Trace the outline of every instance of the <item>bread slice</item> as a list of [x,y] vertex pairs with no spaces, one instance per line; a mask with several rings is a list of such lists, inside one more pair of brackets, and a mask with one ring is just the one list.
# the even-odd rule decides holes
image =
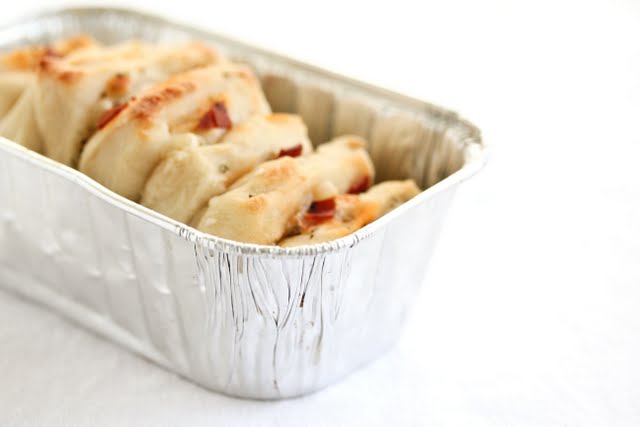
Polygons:
[[76,166],[83,144],[96,130],[102,117],[107,112],[127,102],[131,96],[178,73],[224,60],[218,52],[200,43],[189,43],[182,45],[155,45],[133,41],[107,47],[94,47],[76,52],[63,58],[45,57],[40,67],[34,100],[35,118],[42,135],[44,154],[66,165]]
[[139,201],[148,178],[161,161],[173,150],[216,142],[228,129],[252,116],[268,114],[270,110],[257,79],[251,70],[244,66],[227,63],[187,71],[153,87],[127,102],[107,120],[101,124],[100,128],[87,143],[79,161],[79,170],[117,193],[134,201]]
[[279,113],[265,116],[255,116],[228,131],[218,144],[191,147],[170,152],[154,171],[145,186],[141,204],[181,222],[188,223],[199,209],[203,208],[211,198],[225,192],[238,179],[263,162],[278,157],[283,154],[305,155],[313,150],[307,134],[307,129],[299,116]]
[[93,46],[97,46],[97,42],[87,35],[78,35],[57,41],[49,45],[38,45],[17,49],[0,56],[0,118],[4,117],[15,104],[22,93],[35,79],[41,61],[46,57],[64,57],[73,52]]
[[318,197],[334,196],[349,189],[352,183],[361,181],[365,177],[373,179],[373,167],[370,159],[364,148],[364,141],[355,137],[341,137],[331,142],[321,145],[317,152],[305,157],[297,158],[285,157],[262,164],[251,173],[239,180],[228,192],[212,198],[204,211],[196,215],[194,224],[201,231],[221,237],[242,242],[269,245],[275,244],[283,237],[297,220],[297,216],[306,211],[308,206]]
[[371,187],[367,192],[360,194],[344,194],[336,197],[333,208],[325,218],[315,218],[313,212],[303,217],[299,225],[299,234],[288,237],[278,242],[279,246],[287,247],[316,244],[331,241],[349,235],[377,219],[419,194],[420,190],[412,179],[403,181],[387,181]]

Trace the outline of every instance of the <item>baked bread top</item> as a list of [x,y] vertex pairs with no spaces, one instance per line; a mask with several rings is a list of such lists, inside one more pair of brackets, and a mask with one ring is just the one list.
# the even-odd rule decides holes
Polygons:
[[314,148],[301,118],[294,114],[272,113],[257,76],[246,66],[227,59],[214,48],[198,42],[167,45],[130,41],[107,47],[85,36],[79,36],[44,46],[28,47],[0,56],[0,134],[66,165],[74,167],[116,193],[176,220],[213,235],[241,242],[288,247],[321,243],[343,237],[370,223],[416,195],[420,191],[413,181],[390,181],[374,185],[375,171],[363,138],[353,135],[339,136]]

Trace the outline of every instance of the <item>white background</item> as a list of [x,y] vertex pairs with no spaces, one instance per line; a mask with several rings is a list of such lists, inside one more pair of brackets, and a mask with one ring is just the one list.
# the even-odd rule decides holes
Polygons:
[[[306,398],[279,402],[242,401],[210,393],[144,361],[42,309],[0,291],[0,425],[239,425],[629,426],[640,425],[640,23],[640,3],[629,0],[518,3],[498,0],[437,2],[349,2],[219,1],[121,2],[236,37],[347,74],[455,109],[481,127],[493,153],[486,171],[464,185],[455,202],[425,283],[397,346],[380,359],[336,385]],[[5,1],[2,22],[41,8],[46,1]]]

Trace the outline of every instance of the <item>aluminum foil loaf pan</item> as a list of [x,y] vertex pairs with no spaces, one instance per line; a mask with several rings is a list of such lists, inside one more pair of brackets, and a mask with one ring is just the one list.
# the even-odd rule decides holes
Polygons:
[[0,50],[47,41],[82,32],[108,43],[134,38],[167,43],[197,38],[211,43],[233,59],[250,64],[257,72],[274,111],[300,113],[315,145],[340,134],[351,133],[366,137],[379,180],[413,178],[425,191],[389,214],[349,236],[316,246],[285,248],[238,243],[207,235],[120,197],[80,173],[0,137],[0,285],[57,310],[78,323],[209,389],[232,395],[255,398],[283,398],[312,392],[341,378],[385,351],[396,340],[408,309],[423,278],[442,223],[458,185],[483,167],[486,152],[477,129],[450,111],[355,81],[207,32],[203,32],[152,16],[126,10],[83,8],[41,14],[0,29]]

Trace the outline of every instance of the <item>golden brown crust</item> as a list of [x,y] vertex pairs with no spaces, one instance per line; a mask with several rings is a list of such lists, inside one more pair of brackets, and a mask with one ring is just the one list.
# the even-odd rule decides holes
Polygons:
[[80,35],[61,40],[51,45],[30,46],[25,48],[15,50],[3,56],[0,56],[0,69],[5,68],[5,69],[25,71],[36,71],[39,67],[42,61],[49,58],[62,57],[81,49],[96,45],[95,40],[88,36],[84,35]]
[[372,187],[365,193],[358,195],[339,195],[335,201],[335,211],[332,218],[319,223],[311,223],[301,220],[296,227],[297,234],[285,238],[278,242],[279,246],[287,247],[316,244],[331,241],[349,235],[384,215],[417,195],[420,191],[413,179],[404,181],[387,181]]
[[142,96],[129,106],[129,117],[134,120],[141,122],[145,126],[150,126],[153,120],[158,113],[169,104],[195,91],[197,87],[196,82],[183,79],[184,78],[178,77],[163,83],[152,93]]
[[287,123],[291,120],[291,114],[283,113],[273,113],[265,117],[265,120],[272,123],[276,124],[280,124]]
[[116,73],[107,83],[105,89],[105,95],[110,98],[121,98],[125,96],[129,93],[129,89],[131,81],[130,77],[125,73]]
[[163,103],[188,90],[189,86],[167,87],[165,91],[155,93],[156,98],[139,99],[134,102],[132,96],[185,71],[209,65],[214,61],[226,62],[218,52],[199,43],[166,46],[130,41],[118,45],[83,49],[62,58],[47,58],[42,62],[38,77],[38,101],[34,107],[38,124],[43,130],[43,143],[45,154],[57,161],[72,166],[76,165],[84,142],[98,129],[109,128],[115,121],[114,107],[119,118],[135,105],[139,110],[140,118],[144,119]]
[[62,61],[58,58],[52,58],[46,57],[41,60],[39,70],[41,74],[45,74],[54,79],[66,85],[73,85],[80,81],[86,73],[79,70],[71,70],[65,69],[59,66]]
[[36,71],[41,60],[51,53],[45,46],[38,46],[36,47],[31,47],[11,52],[3,57],[0,61],[5,68],[14,70],[31,71]]
[[[108,69],[114,69],[114,75],[126,73],[127,70],[164,62],[167,68],[174,68],[178,72],[191,68],[224,61],[223,57],[216,50],[201,43],[196,42],[188,43],[182,46],[165,46],[148,44],[136,41],[132,41],[118,45],[105,47],[91,46],[94,48],[76,51],[67,56],[53,55],[46,55],[41,58],[39,64],[39,71],[41,75],[67,85],[75,85],[83,79],[103,72]],[[181,66],[181,62],[192,65]],[[175,65],[171,66],[172,57]]]
[[225,100],[225,110],[231,123],[240,123],[252,116],[266,114],[270,112],[257,78],[246,79],[247,67],[226,63],[194,69],[174,76],[162,83],[153,86],[133,100],[112,120],[92,136],[84,148],[79,165],[80,170],[112,190],[135,201],[140,200],[146,182],[158,165],[171,151],[200,144],[217,142],[227,130],[224,126],[202,131],[196,129],[204,109],[221,99]]
[[[62,40],[49,45],[32,46],[15,50],[4,55],[0,55],[0,117],[5,117],[16,104],[22,94],[35,80],[41,63],[64,57],[68,55],[97,45],[94,40],[82,35]],[[22,123],[2,123],[0,127],[5,130],[12,129],[4,135],[13,137],[16,142],[34,149],[41,146],[41,139],[39,129],[20,129]],[[21,105],[19,109],[21,113],[15,112],[12,116],[17,117],[22,121],[29,122],[31,127],[34,123],[33,118],[19,118],[25,110],[25,105]]]

